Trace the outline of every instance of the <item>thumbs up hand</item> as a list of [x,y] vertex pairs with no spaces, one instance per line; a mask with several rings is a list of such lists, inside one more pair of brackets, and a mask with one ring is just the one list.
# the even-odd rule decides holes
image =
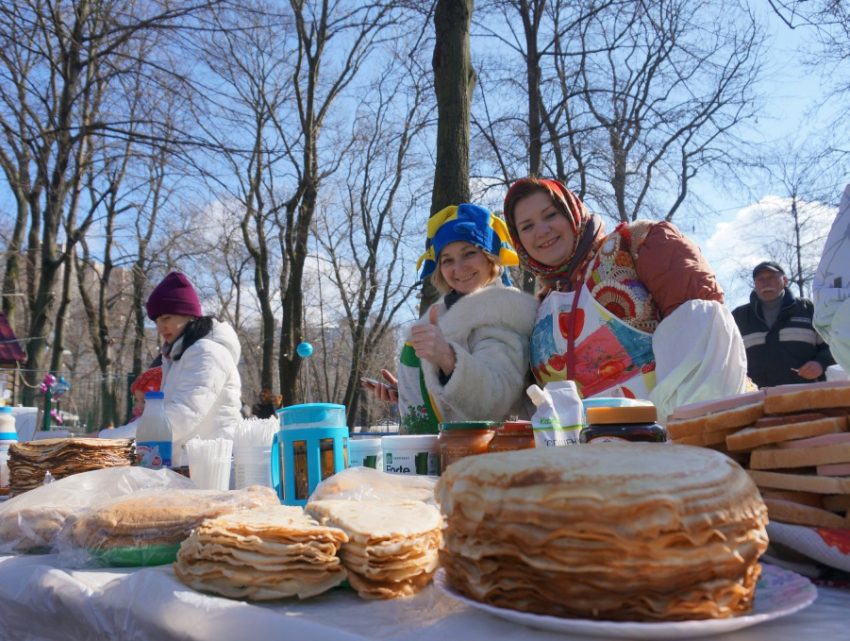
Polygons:
[[445,339],[439,325],[438,318],[438,305],[433,305],[429,311],[429,323],[416,325],[411,328],[411,340],[417,356],[421,359],[438,365],[446,376],[454,370],[456,359],[454,351]]

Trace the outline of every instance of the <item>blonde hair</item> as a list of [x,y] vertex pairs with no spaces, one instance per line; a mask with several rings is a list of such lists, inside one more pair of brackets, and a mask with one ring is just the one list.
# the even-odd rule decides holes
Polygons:
[[[489,262],[491,269],[490,278],[484,286],[488,285],[501,276],[505,268],[500,264],[495,256],[477,246],[473,245],[476,249],[482,252]],[[429,277],[432,283],[441,295],[445,295],[452,290],[442,275],[438,255],[436,260],[437,266],[433,273]]]

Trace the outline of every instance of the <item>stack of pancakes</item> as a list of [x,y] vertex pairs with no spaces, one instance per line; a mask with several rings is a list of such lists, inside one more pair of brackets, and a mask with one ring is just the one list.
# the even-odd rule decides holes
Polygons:
[[752,606],[755,584],[761,572],[757,560],[767,547],[767,511],[753,482],[735,462],[715,451],[685,446],[605,443],[587,447],[533,449],[464,459],[449,467],[437,484],[437,498],[447,522],[445,550],[441,558],[450,585],[468,597],[490,605],[539,614],[609,620],[648,621],[726,618],[748,612]]
[[204,521],[237,511],[279,505],[276,492],[268,488],[255,486],[239,491],[221,491],[185,489],[141,492],[74,513],[67,518],[60,534],[60,545],[63,549],[78,548],[101,552],[115,549],[138,548],[149,548],[153,546],[176,546],[189,536],[190,532]]
[[387,599],[411,595],[427,586],[431,581],[438,565],[438,551],[442,542],[442,520],[436,507],[421,502],[408,500],[368,501],[321,500],[308,503],[306,510],[321,522],[343,530],[348,536],[348,542],[342,545],[339,555],[348,572],[348,581],[363,599]]
[[174,567],[177,578],[193,589],[210,592],[226,597],[265,600],[297,596],[302,599],[320,594],[340,584],[346,577],[345,569],[336,555],[340,545],[348,540],[344,532],[335,528],[323,526],[306,514],[301,507],[277,506],[228,515],[204,522],[180,547]]
[[77,473],[110,467],[137,465],[134,440],[127,439],[68,438],[66,439],[50,439],[12,444],[9,450],[10,487],[12,496],[28,491],[43,484],[47,471],[57,480]]

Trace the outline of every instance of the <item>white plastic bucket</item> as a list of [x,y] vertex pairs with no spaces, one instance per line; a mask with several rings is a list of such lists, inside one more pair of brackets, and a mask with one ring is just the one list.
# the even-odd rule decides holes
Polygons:
[[437,435],[400,435],[396,436],[385,436],[380,439],[385,461],[384,471],[388,473],[411,475],[424,475],[439,476],[440,469],[438,452]]
[[242,489],[255,485],[259,485],[272,488],[271,475],[271,445],[267,446],[241,447],[234,447],[233,451],[234,463],[234,474],[235,478],[234,489]]
[[363,439],[349,439],[348,451],[349,457],[349,467],[359,467],[357,466],[369,467],[380,471],[384,471],[384,461],[381,438],[367,438]]

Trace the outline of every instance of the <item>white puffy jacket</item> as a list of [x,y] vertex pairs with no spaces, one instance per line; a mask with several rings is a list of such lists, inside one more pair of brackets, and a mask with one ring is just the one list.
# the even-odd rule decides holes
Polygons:
[[[232,438],[233,429],[241,418],[241,381],[237,366],[241,353],[241,347],[236,333],[229,324],[213,321],[213,329],[208,335],[191,345],[177,362],[164,355],[162,365],[163,377],[161,390],[164,394],[164,408],[172,429],[173,439],[173,466],[188,465],[184,446],[187,441],[197,435],[204,439],[221,437]],[[182,348],[182,337],[173,345],[172,354],[179,354]]]

